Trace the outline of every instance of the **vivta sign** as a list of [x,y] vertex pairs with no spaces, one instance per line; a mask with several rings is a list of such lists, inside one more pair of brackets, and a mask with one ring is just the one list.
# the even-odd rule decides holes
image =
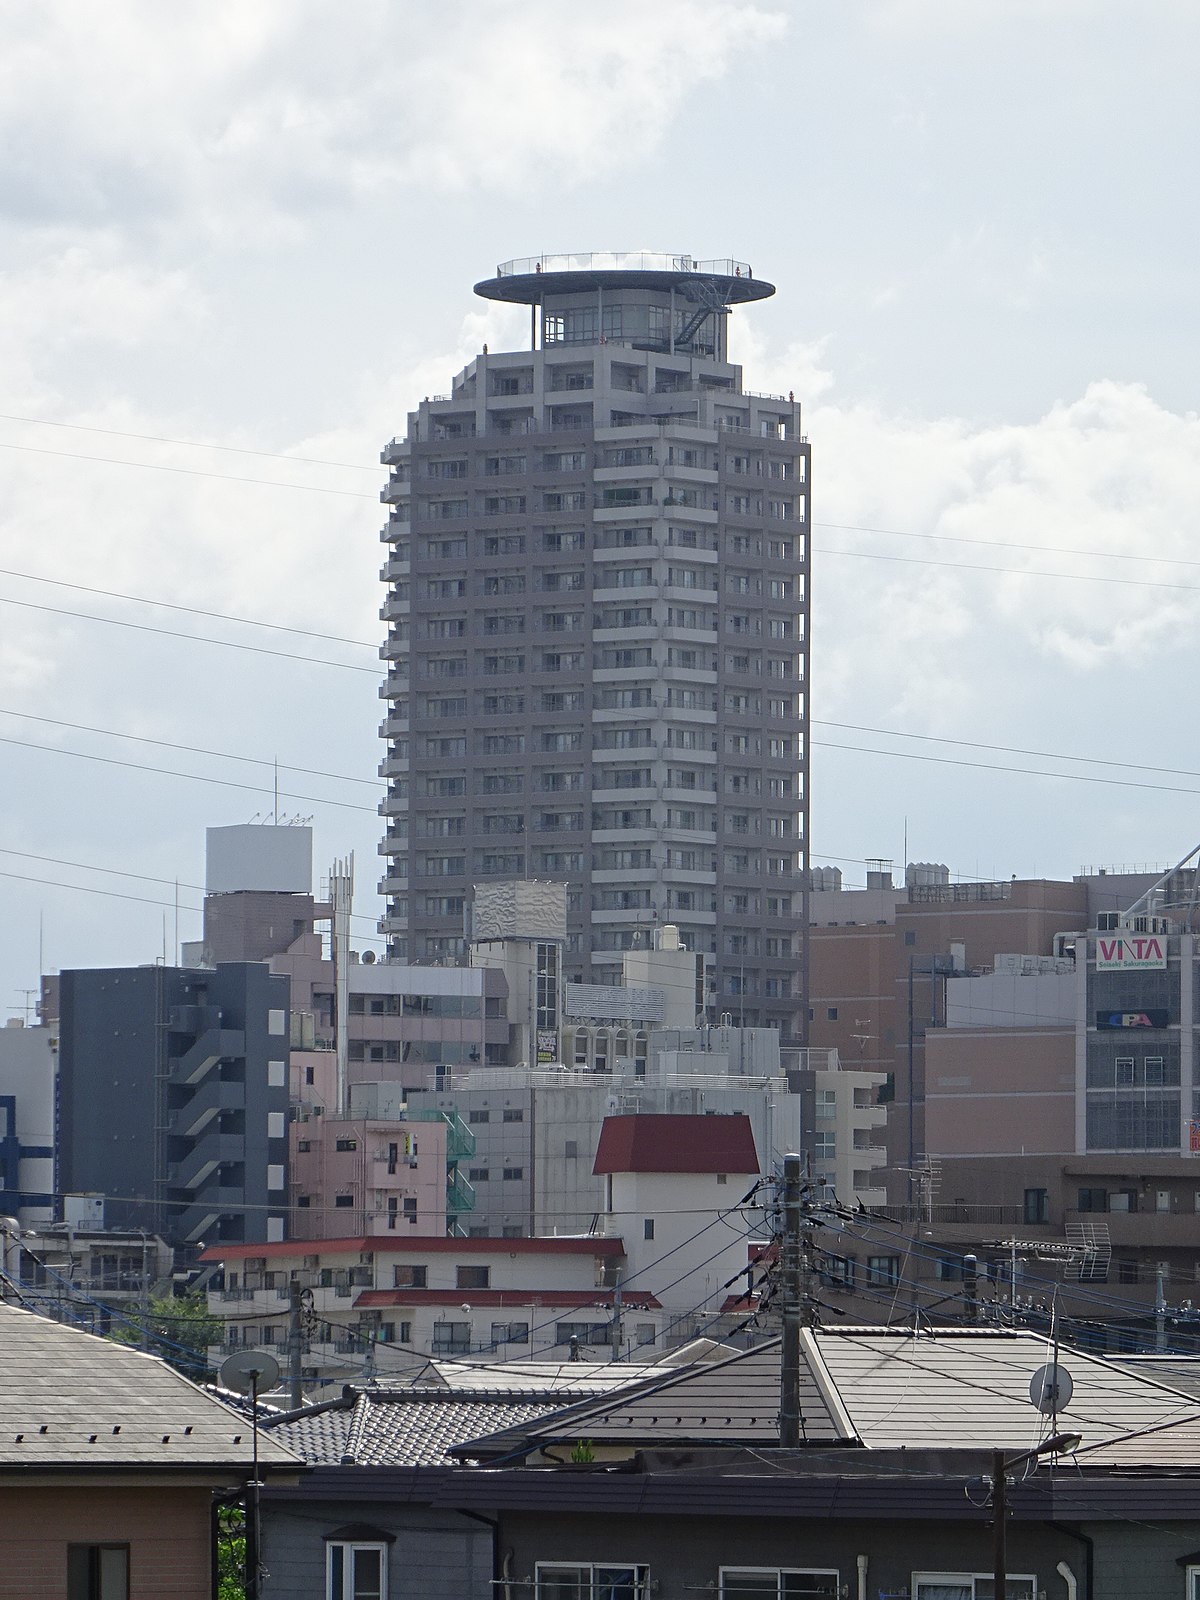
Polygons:
[[1095,967],[1097,971],[1163,969],[1167,966],[1166,936],[1123,933],[1097,936]]

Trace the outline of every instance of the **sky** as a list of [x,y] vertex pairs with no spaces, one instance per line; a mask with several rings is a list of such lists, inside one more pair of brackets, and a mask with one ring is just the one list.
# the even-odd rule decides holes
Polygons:
[[295,0],[216,0],[188,9],[143,1],[0,0],[0,1016],[21,1015],[41,969],[150,962],[198,934],[206,827],[269,815],[279,812],[313,820],[318,879],[336,856],[356,855],[355,943],[377,946],[378,679],[381,447],[481,347],[521,346],[526,319],[470,292],[501,261],[546,250],[651,249],[748,260],[778,295],[732,316],[731,345],[750,389],[797,393],[813,453],[812,854],[859,883],[871,858],[943,861],[960,877],[1067,876],[1089,865],[1171,864],[1200,839],[1200,762],[1190,701],[1200,674],[1196,341],[1198,8],[1184,0],[1118,6],[1105,0],[839,0],[612,0],[584,7],[543,0],[363,0],[338,8]]

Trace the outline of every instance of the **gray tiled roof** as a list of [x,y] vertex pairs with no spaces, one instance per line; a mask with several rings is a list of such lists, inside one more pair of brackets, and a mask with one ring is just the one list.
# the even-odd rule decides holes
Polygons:
[[[1051,1432],[1050,1419],[1037,1413],[1028,1396],[1034,1372],[1053,1357],[1046,1337],[1020,1331],[947,1329],[914,1337],[911,1329],[855,1328],[821,1330],[804,1336],[810,1362],[823,1362],[865,1446],[880,1449],[901,1447],[998,1449],[1017,1452],[1030,1449]],[[1070,1405],[1058,1413],[1057,1429],[1082,1434],[1081,1466],[1200,1465],[1200,1401],[1119,1363],[1069,1347],[1059,1350],[1059,1362],[1072,1376],[1074,1391]]]
[[445,1389],[362,1390],[344,1407],[339,1406],[269,1426],[269,1436],[286,1444],[311,1465],[426,1466],[453,1464],[449,1450],[467,1440],[539,1420],[582,1397],[579,1391],[559,1387],[551,1393],[449,1390]]
[[[585,1438],[592,1443],[635,1445],[709,1442],[725,1444],[769,1445],[778,1442],[780,1398],[780,1341],[775,1339],[751,1350],[737,1352],[724,1360],[681,1369],[665,1368],[627,1393],[586,1400],[529,1427],[519,1427],[520,1437],[535,1445]],[[835,1396],[808,1367],[801,1365],[801,1402],[804,1443],[854,1443],[854,1435]]]
[[[246,1467],[253,1461],[250,1423],[156,1357],[5,1304],[0,1304],[0,1469],[69,1467],[138,1468]],[[266,1466],[297,1466],[296,1458],[264,1435],[259,1451]]]

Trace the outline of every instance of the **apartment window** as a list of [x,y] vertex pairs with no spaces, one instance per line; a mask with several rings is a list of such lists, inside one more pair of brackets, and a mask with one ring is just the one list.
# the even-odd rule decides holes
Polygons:
[[836,1600],[840,1592],[840,1573],[835,1569],[722,1568],[720,1576],[720,1600],[811,1600]]
[[379,1541],[346,1543],[331,1539],[327,1544],[327,1600],[387,1600],[387,1541],[382,1535]]
[[490,1112],[486,1109],[474,1109],[469,1111],[468,1116],[468,1124],[487,1124],[490,1120]]
[[490,1169],[486,1167],[474,1167],[469,1169],[468,1174],[469,1181],[473,1183],[484,1182],[489,1181],[490,1175]]
[[523,1167],[509,1167],[505,1166],[503,1170],[503,1180],[519,1181],[523,1179]]
[[456,1289],[467,1289],[484,1290],[490,1287],[490,1268],[486,1265],[459,1265],[456,1270]]
[[1027,1188],[1024,1192],[1024,1221],[1028,1224],[1037,1224],[1049,1222],[1048,1191],[1044,1188]]
[[[949,1572],[913,1573],[911,1592],[912,1600],[986,1600],[991,1600],[994,1590],[994,1579],[991,1575]],[[1036,1600],[1036,1578],[1031,1575],[1010,1575],[1006,1577],[1007,1600]]]
[[827,1020],[832,1021],[836,1021],[838,1018],[838,1007],[827,1007]]
[[491,1342],[494,1347],[504,1344],[529,1344],[529,1322],[524,1322],[492,1323]]
[[524,1113],[523,1109],[517,1108],[506,1108],[503,1112],[502,1119],[504,1123],[520,1123],[524,1121]]
[[67,1600],[129,1600],[129,1546],[122,1544],[106,1544],[84,1545],[68,1545],[67,1552]]
[[393,1286],[397,1288],[408,1288],[425,1289],[427,1285],[427,1266],[406,1264],[393,1267]]
[[644,1240],[649,1241],[653,1241],[655,1237],[655,1225],[654,1220],[650,1218],[645,1218],[643,1226],[643,1232]]
[[901,1257],[894,1255],[882,1255],[866,1257],[866,1282],[869,1287],[893,1288],[899,1283],[901,1262]]
[[539,1564],[536,1570],[536,1600],[647,1600],[650,1589],[648,1567],[641,1565]]
[[441,1321],[433,1324],[432,1354],[468,1354],[471,1348],[471,1325],[469,1321]]
[[1088,1187],[1081,1187],[1078,1192],[1078,1203],[1077,1208],[1079,1212],[1108,1212],[1108,1197],[1106,1188]]

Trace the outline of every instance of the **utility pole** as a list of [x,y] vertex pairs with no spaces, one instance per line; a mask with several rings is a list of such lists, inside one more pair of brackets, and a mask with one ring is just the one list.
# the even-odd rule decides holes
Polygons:
[[614,1288],[613,1301],[613,1316],[610,1333],[611,1351],[611,1360],[618,1363],[621,1357],[622,1335],[622,1302],[620,1277],[618,1273]]
[[288,1335],[290,1406],[296,1410],[304,1405],[302,1382],[302,1287],[294,1277],[289,1284],[289,1331]]
[[993,1451],[992,1490],[994,1561],[994,1596],[1007,1598],[1006,1545],[1006,1470],[1007,1464],[1003,1452]]
[[801,1234],[802,1216],[802,1171],[800,1154],[784,1155],[783,1166],[783,1227],[779,1259],[783,1330],[781,1377],[780,1440],[781,1448],[798,1448],[801,1442],[802,1422],[800,1403],[800,1340],[804,1262]]
[[978,1321],[978,1258],[971,1252],[963,1257],[963,1274],[965,1309],[964,1313],[966,1322],[974,1324]]
[[1163,1265],[1160,1263],[1156,1270],[1156,1296],[1155,1303],[1156,1349],[1159,1353],[1165,1352],[1166,1346],[1166,1338],[1165,1315],[1166,1311],[1165,1288],[1165,1277]]

